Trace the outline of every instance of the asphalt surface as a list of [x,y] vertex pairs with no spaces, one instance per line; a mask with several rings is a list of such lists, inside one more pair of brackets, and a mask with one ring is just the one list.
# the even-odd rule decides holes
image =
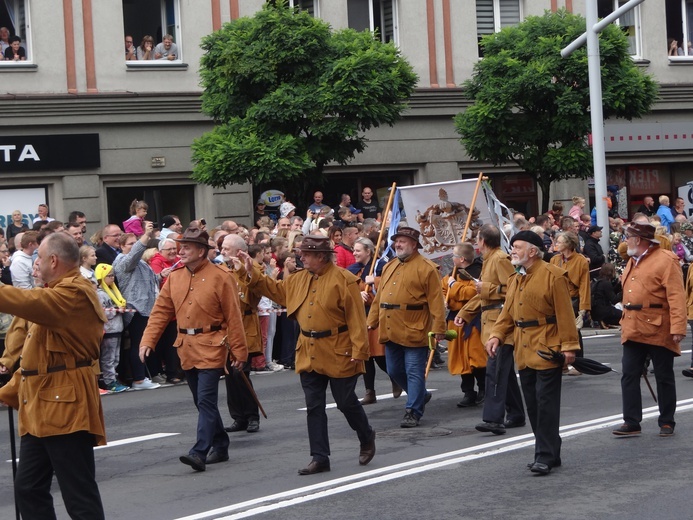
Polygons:
[[[455,518],[675,519],[690,519],[690,472],[687,454],[693,441],[693,380],[683,377],[680,370],[690,365],[691,332],[684,341],[685,354],[675,361],[678,397],[676,436],[659,438],[656,406],[644,384],[642,388],[645,413],[641,437],[617,439],[609,430],[622,422],[619,375],[563,377],[562,417],[563,465],[544,478],[533,475],[525,467],[533,458],[533,439],[529,425],[500,436],[477,433],[473,426],[480,421],[481,408],[458,409],[455,404],[460,400],[459,377],[450,375],[445,368],[431,372],[427,385],[434,393],[419,427],[409,430],[399,428],[406,397],[392,400],[388,378],[378,370],[376,385],[379,402],[365,408],[377,435],[377,455],[367,467],[358,466],[358,440],[336,408],[328,411],[332,452],[330,473],[298,477],[297,470],[309,462],[303,395],[296,375],[286,371],[252,377],[269,418],[261,421],[260,433],[231,433],[231,460],[197,474],[177,460],[194,443],[196,412],[186,385],[103,396],[109,445],[96,450],[97,477],[108,518],[182,519],[233,518],[299,519],[310,518],[444,519]],[[8,421],[0,419],[0,519],[14,519]],[[585,330],[586,356],[620,369],[621,350],[616,332]],[[56,482],[52,489],[59,518],[67,518]],[[220,382],[220,407],[225,422],[230,423],[225,403],[225,387]]]

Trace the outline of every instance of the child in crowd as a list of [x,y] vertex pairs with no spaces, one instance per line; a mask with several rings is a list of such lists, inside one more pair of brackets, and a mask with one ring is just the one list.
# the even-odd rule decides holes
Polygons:
[[130,218],[123,222],[123,228],[125,233],[133,233],[138,238],[144,234],[144,218],[146,217],[148,210],[148,206],[146,202],[136,199],[132,201],[130,208]]
[[97,293],[108,320],[104,326],[104,336],[101,343],[100,365],[103,379],[106,389],[112,393],[118,393],[129,389],[117,381],[115,370],[119,362],[120,354],[120,343],[123,330],[123,314],[126,308],[126,302],[115,283],[115,277],[110,264],[100,264],[96,267],[95,274],[98,284]]
[[95,277],[94,270],[97,260],[95,249],[90,246],[80,246],[80,271],[82,275],[96,286],[97,285],[97,281]]

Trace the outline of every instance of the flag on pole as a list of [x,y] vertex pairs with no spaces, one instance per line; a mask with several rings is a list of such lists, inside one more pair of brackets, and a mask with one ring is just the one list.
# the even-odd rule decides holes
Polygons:
[[499,201],[492,189],[489,181],[483,181],[482,186],[485,194],[490,216],[490,222],[501,230],[501,248],[508,253],[509,249],[509,237],[503,232],[505,225],[510,225],[514,233],[518,230],[514,230],[513,215],[513,211],[505,205]]
[[[391,214],[389,220],[389,226],[388,231],[387,244],[383,251],[381,258],[387,261],[391,253],[393,253],[392,242],[392,237],[396,232],[401,221],[400,198],[400,190],[396,187],[391,210]],[[385,217],[387,220],[387,215]]]

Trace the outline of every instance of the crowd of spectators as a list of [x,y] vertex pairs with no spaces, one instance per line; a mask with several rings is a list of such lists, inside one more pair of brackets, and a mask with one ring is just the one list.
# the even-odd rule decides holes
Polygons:
[[[28,226],[19,210],[12,213],[12,220],[0,242],[0,281],[30,289],[37,285],[31,270],[39,243],[48,233],[67,232],[80,246],[81,263],[80,271],[97,289],[109,319],[103,345],[101,389],[102,393],[154,389],[163,384],[183,384],[184,378],[174,345],[177,332],[176,324],[172,321],[146,364],[139,360],[138,346],[160,289],[179,263],[177,238],[185,227],[177,215],[165,215],[158,230],[146,219],[148,208],[144,201],[134,200],[130,207],[130,217],[120,225],[112,223],[86,239],[86,215],[78,210],[70,213],[67,224],[52,219],[45,203],[39,207],[38,218]],[[298,215],[296,205],[286,200],[275,211],[268,209],[262,199],[257,201],[252,227],[229,220],[209,229],[203,218],[192,222],[209,232],[211,246],[209,257],[212,262],[222,263],[226,260],[222,250],[225,237],[236,234],[247,246],[249,255],[264,266],[265,274],[280,279],[302,268],[299,250],[304,237],[311,234],[327,236],[335,250],[335,264],[358,275],[365,282],[374,259],[383,253],[375,250],[384,216],[369,187],[363,187],[361,200],[354,206],[348,194],[343,194],[333,208],[325,204],[322,192],[316,190],[304,216]],[[532,230],[543,239],[547,262],[554,256],[561,256],[560,266],[587,264],[591,282],[591,301],[576,304],[576,314],[582,314],[586,324],[604,327],[617,326],[620,318],[620,285],[618,277],[628,258],[624,236],[625,223],[611,204],[608,231],[597,225],[595,215],[589,213],[584,198],[574,197],[567,213],[560,201],[544,214],[531,217],[515,212],[513,222],[502,231],[509,235],[521,230]],[[258,307],[264,349],[262,355],[251,358],[254,373],[270,373],[293,368],[295,347],[299,329],[279,305],[263,296]],[[632,221],[653,223],[661,246],[672,250],[678,257],[684,274],[693,258],[693,224],[684,214],[684,201],[678,198],[670,208],[668,196],[661,195],[656,207],[654,197],[646,197]],[[374,399],[373,377],[379,358],[368,365],[369,400]],[[609,248],[605,251],[600,243],[603,232],[609,234]],[[582,259],[578,264],[569,258],[576,254]],[[436,355],[435,368],[443,362]],[[379,262],[375,275],[383,268]]]

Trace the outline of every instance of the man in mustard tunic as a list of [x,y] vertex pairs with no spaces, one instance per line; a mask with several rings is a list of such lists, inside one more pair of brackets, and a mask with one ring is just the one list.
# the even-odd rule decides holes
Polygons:
[[334,250],[330,247],[328,237],[307,236],[301,244],[301,258],[304,268],[279,281],[266,276],[245,252],[239,252],[239,258],[245,262],[245,268],[251,277],[248,286],[287,308],[287,315],[297,321],[301,330],[296,348],[295,370],[299,374],[306,400],[308,433],[312,459],[308,466],[298,471],[301,476],[330,471],[330,452],[326,411],[326,389],[328,382],[338,408],[344,415],[352,429],[357,433],[360,443],[359,464],[367,465],[375,455],[375,434],[355,393],[355,387],[359,374],[365,373],[364,364],[370,354],[362,300],[357,276],[333,264]]
[[242,369],[247,359],[248,353],[240,308],[237,285],[226,267],[208,261],[209,241],[208,233],[191,225],[177,241],[180,245],[179,256],[184,267],[172,271],[157,300],[151,314],[140,345],[139,353],[142,363],[154,348],[167,325],[175,316],[179,329],[174,346],[178,349],[179,357],[198,412],[197,437],[196,442],[187,455],[180,456],[180,461],[198,471],[206,471],[206,465],[228,461],[229,436],[225,431],[218,407],[218,383],[228,359],[233,368]]
[[566,364],[572,363],[579,346],[577,331],[568,286],[567,272],[542,260],[543,241],[535,232],[521,231],[511,239],[511,261],[518,272],[510,277],[506,302],[486,344],[486,351],[493,357],[506,337],[513,333],[515,360],[519,371],[521,384],[527,407],[527,414],[536,439],[534,460],[529,466],[531,471],[540,475],[547,475],[553,467],[561,465],[560,451],[562,442],[559,433],[562,368],[554,363],[543,359],[536,352],[540,350],[551,350],[563,352]]
[[47,288],[31,290],[0,286],[0,312],[11,313],[31,322],[22,352],[21,365],[9,383],[0,390],[0,400],[19,410],[20,460],[15,481],[15,495],[20,512],[25,519],[56,519],[50,488],[54,471],[58,481],[68,514],[74,519],[95,520],[104,519],[104,512],[95,476],[94,445],[106,445],[103,414],[96,376],[98,369],[100,343],[106,318],[91,283],[81,276],[79,269],[79,250],[73,238],[63,233],[55,233],[46,237],[39,247],[36,263]]
[[436,265],[418,253],[418,249],[422,247],[419,241],[420,232],[410,227],[400,227],[392,237],[397,257],[384,267],[379,288],[369,313],[367,324],[372,329],[379,328],[379,341],[385,344],[388,375],[408,393],[404,417],[399,426],[405,428],[417,427],[424,412],[425,404],[432,395],[425,389],[425,371],[428,354],[428,332],[434,332],[437,342],[444,339],[446,330],[444,297]]

